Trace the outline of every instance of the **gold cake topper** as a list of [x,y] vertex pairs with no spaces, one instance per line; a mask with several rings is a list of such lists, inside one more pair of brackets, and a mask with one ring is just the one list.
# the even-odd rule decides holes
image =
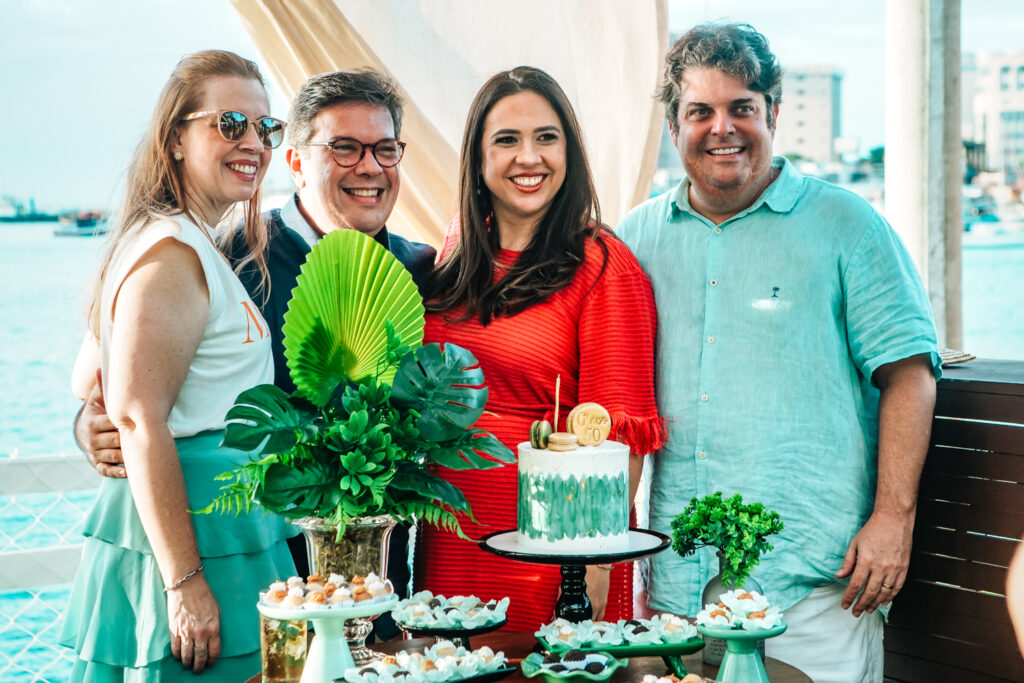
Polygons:
[[574,450],[579,446],[599,446],[609,437],[611,426],[611,417],[607,410],[599,404],[591,402],[582,403],[573,408],[566,420],[566,432],[557,432],[559,410],[560,376],[557,374],[555,392],[554,427],[546,420],[533,421],[530,430],[530,443],[533,448],[540,449],[548,448],[553,451],[567,451]]
[[580,446],[599,446],[609,437],[611,426],[611,420],[610,415],[604,407],[596,403],[586,402],[578,405],[568,414],[566,427],[568,432],[576,435]]

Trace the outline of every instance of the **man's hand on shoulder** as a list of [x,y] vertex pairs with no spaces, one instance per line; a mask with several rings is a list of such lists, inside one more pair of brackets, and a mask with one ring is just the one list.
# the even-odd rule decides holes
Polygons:
[[114,478],[125,478],[119,433],[106,413],[99,373],[97,373],[97,381],[76,417],[74,428],[75,439],[80,449],[84,452],[90,463],[102,476]]

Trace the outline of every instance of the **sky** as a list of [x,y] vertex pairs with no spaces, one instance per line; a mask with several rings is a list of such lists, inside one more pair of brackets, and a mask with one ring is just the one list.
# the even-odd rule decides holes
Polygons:
[[[184,54],[213,47],[234,51],[259,62],[259,55],[228,0],[0,0],[0,88],[5,136],[0,139],[0,195],[26,201],[33,196],[40,210],[113,208],[122,174],[147,122],[160,88],[178,59]],[[842,136],[859,138],[863,150],[884,143],[884,0],[826,2],[816,0],[669,0],[671,32],[682,32],[695,23],[710,20],[747,21],[766,35],[784,67],[829,66],[843,73]],[[1024,50],[1024,0],[964,0],[962,6],[962,50]],[[290,187],[286,169],[277,155],[267,177],[279,190]],[[271,83],[271,113],[284,119],[288,106]]]

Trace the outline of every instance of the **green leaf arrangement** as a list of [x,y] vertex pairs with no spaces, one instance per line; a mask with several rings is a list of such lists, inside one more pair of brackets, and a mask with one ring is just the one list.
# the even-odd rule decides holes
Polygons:
[[259,385],[240,394],[228,415],[223,445],[256,453],[249,461],[222,475],[221,494],[204,511],[248,511],[254,503],[289,518],[322,517],[336,525],[339,539],[348,521],[356,517],[388,514],[404,522],[417,518],[465,537],[456,515],[473,516],[470,504],[460,490],[427,468],[431,463],[455,469],[498,467],[516,461],[512,452],[488,432],[472,427],[485,409],[488,393],[478,362],[469,351],[452,344],[422,346],[425,308],[411,277],[398,260],[374,240],[352,229],[328,233],[312,250],[297,280],[283,326],[285,354],[296,391],[290,395],[273,385]]
[[768,510],[760,503],[743,504],[741,494],[736,494],[724,500],[721,490],[702,499],[692,498],[686,509],[672,520],[672,549],[682,557],[686,557],[702,547],[715,547],[722,553],[722,581],[727,586],[736,586],[742,583],[759,563],[761,553],[770,551],[773,547],[765,538],[782,531],[783,524],[777,512]]

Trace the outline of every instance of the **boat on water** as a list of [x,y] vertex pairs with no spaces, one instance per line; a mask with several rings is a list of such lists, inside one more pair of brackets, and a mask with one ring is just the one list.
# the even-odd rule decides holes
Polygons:
[[50,214],[37,211],[35,205],[34,199],[30,199],[28,209],[22,203],[9,196],[0,197],[0,223],[48,222],[57,221],[59,217],[55,214]]
[[85,237],[106,234],[108,227],[106,217],[101,211],[87,211],[62,215],[59,219],[59,226],[52,231],[55,236],[62,236]]

